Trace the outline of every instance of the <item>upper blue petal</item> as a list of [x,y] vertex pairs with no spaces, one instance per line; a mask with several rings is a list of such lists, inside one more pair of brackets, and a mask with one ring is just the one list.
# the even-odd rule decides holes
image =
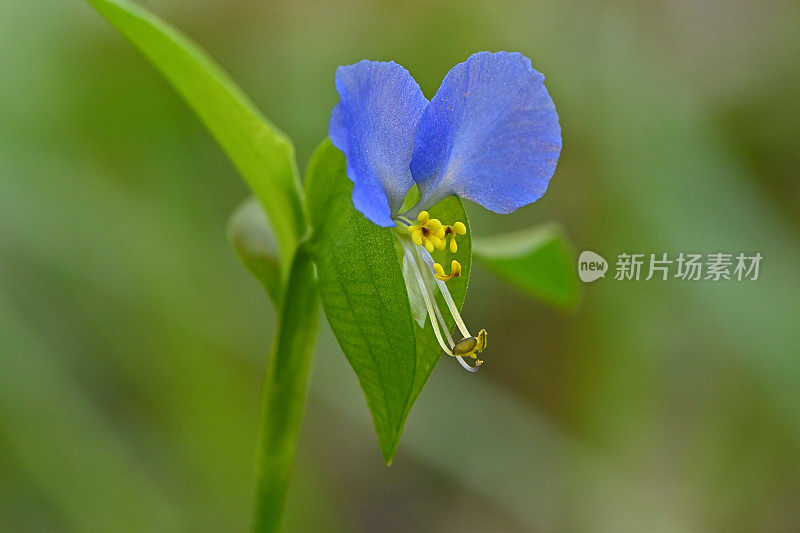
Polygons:
[[404,68],[393,62],[378,62],[363,60],[353,65],[338,67],[334,84],[342,100],[333,110],[330,123],[329,136],[334,145],[345,153],[347,165],[347,174],[354,183],[352,199],[355,207],[375,224],[388,227],[393,226],[392,215],[396,213],[414,182],[409,169],[416,126],[428,102],[417,83]]
[[451,194],[468,199],[498,213],[509,213],[540,198],[544,193],[554,172],[561,148],[561,131],[553,102],[543,84],[544,76],[533,68],[529,59],[518,53],[498,53],[480,52],[473,55],[449,72],[419,122],[410,166],[413,177],[420,189],[420,204],[428,206]]

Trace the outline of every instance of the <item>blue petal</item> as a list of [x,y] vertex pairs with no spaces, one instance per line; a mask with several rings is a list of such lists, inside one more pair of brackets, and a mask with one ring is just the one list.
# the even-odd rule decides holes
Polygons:
[[414,134],[419,119],[428,103],[417,83],[405,69],[393,62],[376,62],[364,60],[352,65],[337,68],[335,83],[341,100],[332,112],[329,135],[334,145],[345,153],[347,165],[347,174],[354,183],[352,199],[355,207],[375,224],[388,227],[395,226],[392,217],[400,207],[407,192],[414,184],[409,168],[413,147]]
[[553,102],[543,84],[544,77],[533,68],[529,59],[518,53],[500,53],[479,52],[450,71],[420,120],[415,140],[413,156],[410,165],[413,177],[421,189],[420,205],[428,207],[452,194],[468,199],[498,213],[509,213],[540,198],[544,193],[554,172],[561,148],[560,126]]

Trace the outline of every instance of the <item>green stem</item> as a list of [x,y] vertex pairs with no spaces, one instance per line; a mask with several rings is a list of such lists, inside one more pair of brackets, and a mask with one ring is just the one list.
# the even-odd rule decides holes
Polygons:
[[305,246],[301,245],[294,258],[282,304],[279,324],[266,374],[262,399],[261,431],[257,465],[257,486],[253,530],[257,532],[272,532],[279,531],[289,477],[291,470],[308,390],[311,363],[316,339],[319,305],[315,267]]

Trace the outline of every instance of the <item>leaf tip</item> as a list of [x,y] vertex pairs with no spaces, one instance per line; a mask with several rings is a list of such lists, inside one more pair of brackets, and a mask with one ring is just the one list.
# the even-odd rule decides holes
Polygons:
[[395,435],[390,438],[379,438],[379,443],[384,460],[387,466],[391,466],[399,444],[400,434]]

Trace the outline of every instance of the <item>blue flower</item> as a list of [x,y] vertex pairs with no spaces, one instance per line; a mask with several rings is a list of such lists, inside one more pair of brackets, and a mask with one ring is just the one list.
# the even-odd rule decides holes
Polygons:
[[407,193],[415,183],[420,191],[420,203],[411,211],[418,212],[451,195],[470,200],[498,213],[509,213],[540,198],[544,194],[555,169],[561,148],[560,126],[553,102],[543,84],[544,77],[533,68],[529,59],[519,53],[479,52],[450,70],[430,103],[407,70],[393,62],[364,61],[337,69],[335,83],[341,100],[332,112],[329,135],[334,145],[345,153],[348,175],[354,184],[352,199],[355,207],[376,225],[392,227]]
[[[529,59],[518,53],[479,52],[450,70],[430,103],[407,70],[393,62],[364,61],[337,69],[335,84],[341,100],[332,112],[329,135],[334,145],[345,153],[348,177],[353,181],[353,206],[378,226],[406,228],[395,233],[403,250],[403,272],[413,316],[421,328],[429,318],[440,348],[472,373],[483,364],[478,355],[486,346],[486,331],[481,329],[475,337],[470,333],[445,283],[461,274],[461,265],[453,259],[449,274],[431,255],[435,249],[444,250],[449,236],[449,251],[457,253],[456,237],[468,233],[463,221],[445,225],[425,210],[451,194],[468,199],[500,214],[511,212],[542,197],[554,172],[561,149],[560,127],[554,105],[543,83],[544,77],[533,68]],[[435,296],[439,291],[463,338],[458,342],[452,337]],[[399,213],[408,192],[416,184],[419,190],[419,202],[406,213]],[[474,365],[467,364],[465,358],[474,358]]]

